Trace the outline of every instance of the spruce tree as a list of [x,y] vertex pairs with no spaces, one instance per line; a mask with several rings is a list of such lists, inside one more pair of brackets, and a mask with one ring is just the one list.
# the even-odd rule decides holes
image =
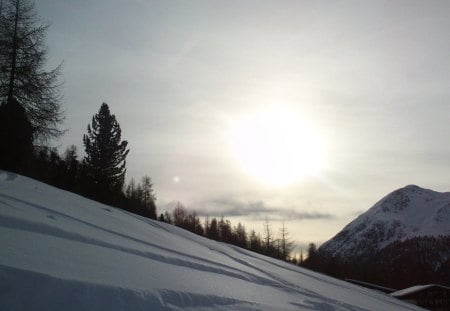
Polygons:
[[218,223],[216,218],[212,218],[211,223],[210,221],[209,229],[207,233],[207,237],[214,240],[219,240],[219,230]]
[[44,40],[48,25],[41,22],[35,12],[34,3],[30,0],[1,0],[0,7],[0,102],[8,102],[15,98],[21,103],[34,130],[35,138],[42,141],[60,136],[63,132],[57,126],[63,121],[63,114],[60,107],[61,95],[58,80],[60,73],[61,65],[51,70],[46,70],[45,66],[47,51]]
[[257,252],[261,252],[261,240],[260,236],[256,234],[255,230],[251,230],[250,236],[249,239],[249,246],[250,250]]
[[88,133],[83,137],[86,155],[84,162],[87,169],[89,178],[93,185],[94,195],[99,199],[107,203],[113,203],[122,193],[126,170],[126,157],[129,151],[127,148],[128,142],[121,140],[121,129],[114,115],[111,115],[108,105],[104,102],[100,108],[99,112],[92,117],[92,125],[88,125],[87,130]]
[[74,145],[70,145],[66,150],[64,154],[63,160],[64,166],[63,188],[68,190],[77,191],[77,184],[79,181],[79,175],[80,163],[78,160],[77,147]]
[[156,219],[156,208],[155,201],[156,199],[153,188],[152,189],[153,185],[149,176],[145,176],[142,178],[141,191],[141,204],[143,205],[144,209],[144,216],[146,216],[152,219]]

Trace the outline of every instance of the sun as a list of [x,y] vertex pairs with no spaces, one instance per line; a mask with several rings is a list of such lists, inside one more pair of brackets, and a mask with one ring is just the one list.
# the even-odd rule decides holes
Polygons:
[[325,162],[325,141],[314,126],[292,111],[277,109],[269,109],[261,112],[232,121],[231,138],[234,153],[245,170],[262,182],[276,186],[283,186],[291,184],[307,176],[317,175],[324,166]]

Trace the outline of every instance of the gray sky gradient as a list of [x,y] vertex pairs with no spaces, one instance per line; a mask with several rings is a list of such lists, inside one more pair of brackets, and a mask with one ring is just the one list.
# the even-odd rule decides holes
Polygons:
[[[41,17],[52,23],[48,36],[50,66],[64,60],[64,84],[67,135],[59,142],[62,149],[71,144],[78,145],[82,152],[82,137],[93,114],[97,112],[102,102],[107,102],[122,127],[123,138],[129,141],[128,178],[150,175],[154,182],[160,210],[178,200],[204,214],[214,209],[230,215],[259,231],[263,231],[259,216],[273,217],[275,228],[280,215],[286,215],[288,227],[297,241],[321,242],[333,236],[358,213],[367,209],[388,192],[408,184],[414,184],[439,191],[449,191],[450,152],[450,5],[448,1],[255,1],[39,0],[36,4]],[[245,173],[233,155],[229,139],[229,122],[240,116],[253,113],[277,102],[293,107],[319,128],[329,143],[329,162],[319,177],[302,179],[297,183],[281,188],[269,187]],[[177,184],[173,179],[176,175],[181,179]]]

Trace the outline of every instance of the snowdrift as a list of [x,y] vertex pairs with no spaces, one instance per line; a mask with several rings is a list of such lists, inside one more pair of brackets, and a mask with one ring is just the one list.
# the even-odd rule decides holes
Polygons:
[[203,238],[176,227],[136,216],[120,210],[9,172],[0,171],[0,310],[247,310],[420,310],[415,306],[407,304],[381,293],[366,289],[232,246]]

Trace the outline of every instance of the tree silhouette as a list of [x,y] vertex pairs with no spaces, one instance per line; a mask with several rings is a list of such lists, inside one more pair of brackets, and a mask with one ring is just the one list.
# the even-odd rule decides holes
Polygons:
[[179,202],[178,203],[177,201],[176,206],[173,211],[173,221],[175,225],[181,227],[185,228],[186,222],[187,212],[184,206]]
[[126,157],[128,154],[127,141],[121,141],[121,129],[114,115],[111,115],[108,105],[104,102],[100,108],[99,112],[92,117],[92,126],[88,125],[87,130],[88,134],[83,137],[86,155],[84,162],[87,169],[88,177],[92,183],[95,196],[100,200],[106,203],[113,203],[122,192],[126,170]]
[[33,130],[31,124],[28,119],[24,109],[14,98],[13,98],[6,103],[0,105],[0,167],[1,168],[21,173],[26,169],[25,167],[31,158],[33,151]]
[[266,217],[264,222],[263,229],[263,241],[266,255],[272,256],[275,255],[276,249],[275,251],[273,232],[271,226],[267,217]]
[[216,218],[212,218],[212,219],[208,227],[207,236],[209,238],[215,240],[219,240],[219,230],[218,223]]
[[66,150],[64,154],[64,159],[63,157],[65,171],[64,174],[64,180],[63,187],[68,190],[74,191],[79,190],[76,188],[79,181],[79,176],[80,162],[78,161],[77,148],[75,145],[70,145]]
[[305,261],[304,262],[304,266],[310,269],[314,270],[318,270],[319,268],[319,257],[317,249],[317,246],[314,244],[316,243],[309,243],[307,253],[307,257]]
[[15,97],[23,106],[37,138],[42,141],[59,136],[63,133],[57,126],[63,121],[63,115],[60,108],[61,95],[58,81],[61,65],[50,71],[46,71],[45,67],[47,50],[44,41],[48,25],[41,23],[35,12],[34,3],[29,0],[5,0],[2,4],[0,12],[0,102],[9,101]]
[[236,244],[241,247],[246,248],[248,245],[247,236],[245,228],[246,227],[239,222],[237,226],[237,227],[234,228],[234,233],[236,236]]
[[253,251],[257,252],[261,252],[262,248],[261,244],[261,240],[260,236],[256,234],[255,230],[251,230],[250,236],[249,239],[249,248]]
[[140,197],[142,206],[143,204],[144,212],[144,216],[146,216],[152,219],[156,219],[157,215],[156,214],[156,207],[155,202],[156,198],[154,194],[153,185],[149,176],[144,176],[142,179],[141,190],[141,194],[140,192],[141,198]]
[[286,226],[285,225],[284,221],[282,221],[282,226],[280,229],[279,233],[280,239],[279,237],[280,245],[280,255],[283,260],[287,261],[292,250],[293,246],[293,242],[290,240],[288,231]]

